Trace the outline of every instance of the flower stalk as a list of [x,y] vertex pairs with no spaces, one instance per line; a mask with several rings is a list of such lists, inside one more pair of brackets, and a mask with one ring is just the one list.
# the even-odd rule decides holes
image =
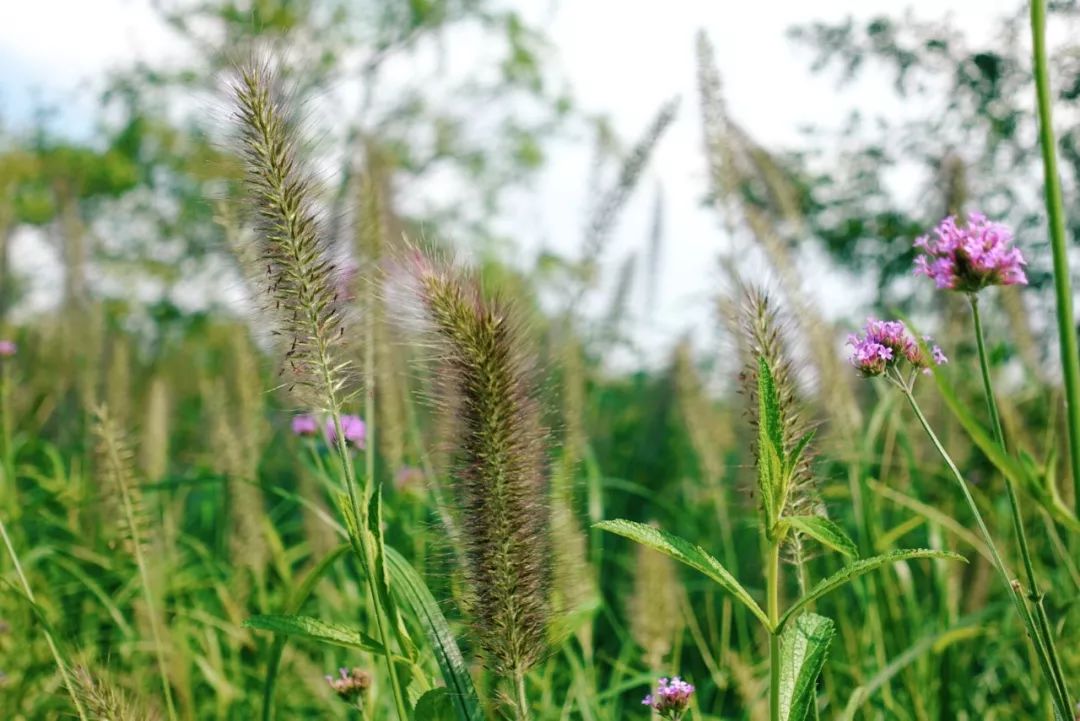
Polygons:
[[1044,168],[1045,198],[1048,215],[1060,349],[1065,386],[1070,465],[1072,475],[1076,508],[1080,515],[1080,350],[1074,325],[1066,236],[1066,226],[1061,187],[1056,158],[1056,142],[1053,126],[1046,43],[1046,0],[1031,0],[1030,7],[1033,47],[1033,56],[1039,124],[1039,136]]
[[[1027,598],[1034,610],[1035,627],[1047,658],[1046,662],[1052,674],[1052,680],[1069,709],[1072,705],[1048,616],[1045,609],[1044,596],[1040,589],[1032,561],[1019,501],[1013,481],[1007,474],[1003,474],[1014,528],[1028,586]],[[996,443],[1008,455],[1008,450],[993,388],[978,300],[976,293],[969,293],[968,297],[971,307],[981,374],[987,406]]]
[[1043,672],[1050,684],[1055,707],[1061,719],[1068,719],[1071,707],[1067,695],[1057,681],[1048,653],[1031,612],[1021,595],[1019,582],[1014,580],[1005,564],[962,474],[933,430],[913,395],[914,374],[905,377],[899,369],[891,368],[885,377],[901,389],[924,431],[943,460],[960,489],[969,508],[974,516],[981,536],[991,556],[992,563],[1000,576],[1034,646]]

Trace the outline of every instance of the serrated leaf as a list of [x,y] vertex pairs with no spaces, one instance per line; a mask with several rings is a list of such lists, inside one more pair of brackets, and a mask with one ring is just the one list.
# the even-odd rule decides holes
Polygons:
[[810,430],[801,437],[796,443],[794,447],[789,453],[787,459],[787,466],[785,470],[786,475],[790,476],[798,465],[803,454],[815,436],[816,430]]
[[459,648],[440,607],[423,580],[412,566],[393,547],[387,546],[385,559],[391,582],[392,592],[402,604],[402,608],[410,612],[422,628],[430,644],[446,685],[447,696],[452,703],[457,721],[485,721],[473,682]]
[[417,701],[413,715],[414,721],[455,721],[456,717],[453,701],[446,687],[439,687],[431,690],[422,695]]
[[759,357],[757,385],[758,401],[758,438],[757,459],[759,488],[770,527],[774,524],[781,512],[780,504],[782,503],[785,466],[783,436],[779,398],[770,367],[764,357]]
[[780,661],[780,718],[784,721],[805,721],[816,702],[816,682],[826,659],[828,649],[835,634],[835,626],[830,619],[811,613],[805,613],[783,632],[781,638]]
[[685,564],[709,577],[746,606],[767,628],[771,628],[767,615],[734,576],[724,568],[720,562],[702,548],[682,538],[644,524],[619,519],[596,523],[593,527],[619,535],[651,548]]
[[244,627],[293,636],[303,637],[325,643],[357,648],[382,655],[385,651],[379,642],[354,627],[344,624],[324,621],[315,617],[283,614],[284,615],[257,615],[245,620]]
[[[311,570],[291,596],[286,610],[293,614],[297,612],[310,595],[321,578],[343,554],[350,550],[350,545],[344,544],[331,551]],[[275,692],[278,670],[288,636],[284,634],[276,634],[268,655],[266,678],[264,684],[264,695],[262,717],[265,721],[269,721],[273,718]]]
[[783,629],[788,620],[797,612],[809,604],[858,577],[887,564],[917,558],[931,558],[967,562],[963,557],[955,553],[925,549],[896,550],[886,554],[855,561],[841,570],[816,584],[807,594],[794,603],[781,618],[778,624],[778,629]]
[[821,516],[793,516],[784,519],[791,527],[813,538],[824,545],[851,558],[858,558],[858,550],[855,544],[846,534],[841,527],[829,519]]

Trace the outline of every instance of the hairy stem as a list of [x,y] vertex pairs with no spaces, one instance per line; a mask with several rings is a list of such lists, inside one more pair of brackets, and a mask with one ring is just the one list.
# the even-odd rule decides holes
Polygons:
[[766,581],[767,601],[767,612],[772,630],[770,630],[770,717],[771,721],[780,721],[780,674],[781,670],[780,647],[780,636],[777,627],[779,623],[779,585],[780,545],[779,540],[770,541],[769,556],[767,560],[767,577]]
[[1065,384],[1069,453],[1077,513],[1080,514],[1080,352],[1075,331],[1067,250],[1065,214],[1056,157],[1056,141],[1053,126],[1046,44],[1046,0],[1031,0],[1030,8],[1033,45],[1033,56],[1039,123],[1039,135],[1044,168],[1045,200],[1048,213],[1061,358]]
[[1019,584],[1014,582],[1003,560],[969,489],[961,473],[932,429],[914,397],[909,385],[901,380],[897,380],[917,418],[957,483],[976,521],[984,542],[990,553],[993,564],[1005,585],[1016,610],[1024,624],[1027,634],[1034,645],[1040,665],[1049,683],[1056,708],[1062,719],[1070,718],[1070,705],[1055,681],[1050,662],[1030,610],[1018,591]]
[[531,717],[526,693],[524,669],[517,668],[514,673],[516,717],[517,721],[529,721]]
[[[1028,599],[1035,610],[1036,628],[1048,657],[1049,667],[1053,673],[1052,680],[1070,708],[1071,701],[1048,616],[1045,609],[1044,598],[1039,586],[1032,561],[1018,497],[1012,480],[1007,474],[1003,474],[1014,528],[1028,584]],[[993,388],[977,296],[973,293],[968,295],[972,310],[981,374],[989,413],[996,442],[1004,453],[1008,450]]]

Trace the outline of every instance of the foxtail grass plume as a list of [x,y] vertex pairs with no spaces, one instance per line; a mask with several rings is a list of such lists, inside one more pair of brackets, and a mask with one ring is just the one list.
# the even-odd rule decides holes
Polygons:
[[683,631],[684,621],[680,606],[680,594],[684,592],[679,580],[672,558],[639,544],[635,548],[636,559],[633,592],[627,608],[631,634],[635,641],[643,650],[646,665],[653,670],[660,670],[667,655],[671,652],[676,638]]
[[451,409],[453,429],[452,476],[470,594],[468,608],[487,665],[497,672],[518,678],[544,654],[549,611],[548,600],[550,569],[549,509],[544,457],[547,434],[542,427],[533,365],[511,310],[482,296],[478,281],[415,251],[407,262],[410,278],[441,361],[442,381],[439,403]]
[[[785,453],[794,449],[811,433],[811,428],[804,418],[800,404],[796,369],[785,346],[784,322],[776,305],[765,291],[753,287],[745,289],[740,315],[742,354],[745,362],[740,378],[743,392],[748,398],[753,428],[758,429],[761,423],[758,390],[762,359],[768,368],[776,391],[778,404],[780,444]],[[812,449],[806,446],[800,454],[800,459],[789,480],[783,508],[776,509],[783,515],[814,515],[822,511],[811,468],[813,457]]]
[[157,713],[148,711],[139,702],[109,680],[95,676],[85,667],[79,667],[73,670],[74,689],[87,713],[91,719],[107,721],[156,721],[161,718]]
[[915,275],[924,275],[934,280],[938,288],[973,293],[992,285],[1027,285],[1027,279],[1024,269],[1026,262],[1020,250],[1012,246],[1013,234],[1010,228],[1002,224],[990,221],[982,213],[971,212],[962,226],[954,215],[947,217],[934,229],[933,234],[919,237],[914,244],[922,253],[915,260]]
[[336,356],[344,331],[336,282],[338,275],[317,217],[313,179],[302,169],[298,155],[295,129],[272,72],[264,66],[250,64],[240,69],[233,88],[235,112],[246,168],[245,177],[249,195],[258,213],[259,272],[265,275],[266,289],[279,318],[276,333],[286,340],[286,370],[291,377],[293,388],[307,389],[306,398],[322,405],[342,391],[348,380],[348,364]]

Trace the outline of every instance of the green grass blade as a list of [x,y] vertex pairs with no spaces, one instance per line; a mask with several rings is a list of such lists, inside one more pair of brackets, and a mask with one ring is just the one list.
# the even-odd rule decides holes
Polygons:
[[726,570],[719,561],[703,549],[682,538],[644,524],[619,519],[596,523],[594,527],[619,535],[651,548],[685,564],[704,574],[713,580],[747,607],[767,628],[772,628],[767,616],[753,598],[731,573]]
[[384,654],[385,650],[379,642],[350,625],[325,621],[309,616],[281,614],[283,615],[255,615],[243,623],[245,627],[260,630],[270,631],[276,634],[301,637],[325,643],[356,648],[378,654]]
[[484,717],[473,682],[455,639],[437,602],[416,570],[392,547],[387,546],[385,559],[392,582],[390,587],[404,608],[410,610],[423,629],[430,643],[455,710],[458,721],[483,721]]
[[[327,554],[307,575],[290,599],[287,608],[288,614],[296,614],[310,596],[318,582],[340,557],[351,549],[350,544],[342,544]],[[269,721],[273,718],[274,698],[278,670],[288,637],[286,633],[275,634],[273,643],[270,649],[264,686],[263,719]]]
[[850,558],[858,558],[858,550],[855,544],[847,535],[840,526],[829,519],[821,516],[796,516],[783,519],[793,528],[813,538],[822,544],[845,555]]
[[780,620],[777,627],[782,630],[789,619],[808,604],[813,602],[864,574],[888,564],[911,559],[930,558],[966,561],[962,556],[950,552],[925,549],[912,549],[908,550],[899,550],[865,559],[858,560],[818,583],[790,607]]

